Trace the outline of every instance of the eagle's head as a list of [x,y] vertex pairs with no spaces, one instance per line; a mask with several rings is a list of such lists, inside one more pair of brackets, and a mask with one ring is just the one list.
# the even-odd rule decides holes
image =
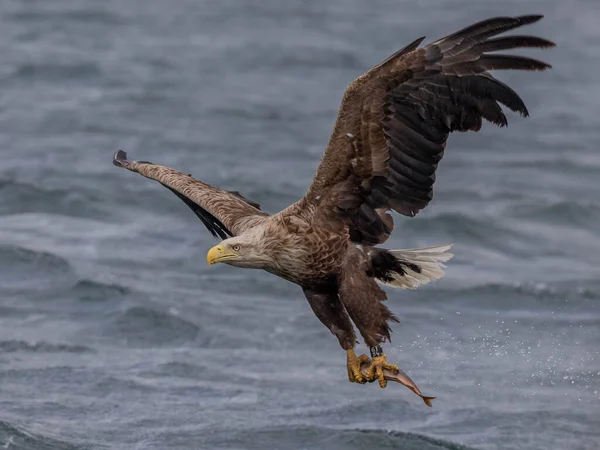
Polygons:
[[223,240],[221,243],[211,248],[207,254],[207,263],[210,265],[222,262],[236,267],[265,269],[273,265],[273,256],[265,244],[264,240],[259,238],[254,234],[244,234]]

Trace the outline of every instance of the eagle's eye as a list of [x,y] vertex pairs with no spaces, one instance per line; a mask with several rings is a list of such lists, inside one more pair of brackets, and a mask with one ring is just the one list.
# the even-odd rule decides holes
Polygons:
[[232,250],[237,251],[239,251],[241,247],[239,244],[235,244],[237,245],[232,246]]

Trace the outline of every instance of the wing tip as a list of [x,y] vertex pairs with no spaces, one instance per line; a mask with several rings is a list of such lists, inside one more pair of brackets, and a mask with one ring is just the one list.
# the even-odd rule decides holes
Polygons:
[[533,70],[538,71],[546,71],[544,70],[552,69],[552,65],[543,61],[537,60],[530,58],[532,62],[533,68],[534,66]]
[[118,167],[125,168],[131,170],[135,170],[137,166],[142,165],[140,164],[155,165],[149,161],[133,160],[135,161],[129,160],[128,161],[126,152],[122,150],[118,150],[113,157],[113,164]]
[[551,48],[556,47],[556,43],[547,39],[541,38],[537,38],[538,43],[537,47],[540,48]]
[[412,45],[414,45],[414,46],[413,50],[419,47],[419,46],[426,38],[426,36],[421,36],[423,37],[420,37],[414,41],[413,41]]
[[126,152],[122,150],[119,150],[114,154],[113,159],[113,165],[124,168],[128,165],[129,161],[127,160],[127,156]]
[[531,24],[537,22],[543,18],[544,18],[544,14],[532,14],[528,15],[525,15],[516,17],[516,19],[520,21],[523,25],[527,24]]

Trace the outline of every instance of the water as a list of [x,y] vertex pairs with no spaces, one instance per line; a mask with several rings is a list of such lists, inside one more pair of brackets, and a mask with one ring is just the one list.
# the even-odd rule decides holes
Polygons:
[[[595,449],[600,447],[600,181],[600,83],[600,6],[594,1],[423,2],[373,1],[158,1],[4,0],[0,5],[1,86],[0,95],[0,449],[365,449]],[[455,243],[455,256],[444,280],[414,292],[389,291],[389,305],[401,319],[387,348],[389,360],[400,363],[427,395],[439,396],[430,410],[406,388],[350,385],[345,379],[345,356],[334,339],[311,312],[299,289],[267,274],[221,266],[207,268],[204,253],[215,242],[184,204],[160,185],[111,166],[112,153],[121,147],[135,157],[183,169],[206,181],[240,191],[273,213],[301,197],[309,184],[333,124],[344,88],[354,77],[424,33],[430,41],[484,17],[543,12],[547,19],[522,32],[553,39],[558,48],[533,54],[555,65],[552,71],[540,74],[504,73],[498,75],[522,95],[532,115],[527,121],[510,114],[507,130],[486,126],[481,133],[453,136],[439,171],[435,201],[415,219],[399,218],[389,248]]]

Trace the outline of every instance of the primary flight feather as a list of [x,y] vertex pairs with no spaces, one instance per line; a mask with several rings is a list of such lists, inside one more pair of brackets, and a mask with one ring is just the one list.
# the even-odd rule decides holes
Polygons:
[[[455,131],[479,131],[484,119],[500,126],[508,124],[501,105],[524,116],[529,115],[524,103],[513,90],[493,77],[489,71],[501,69],[544,70],[551,66],[532,58],[494,52],[527,47],[544,48],[554,46],[552,42],[537,37],[521,35],[498,37],[501,33],[541,20],[542,16],[499,17],[479,22],[420,48],[423,38],[417,39],[352,82],[345,91],[336,123],[312,184],[302,199],[276,214],[270,215],[260,210],[260,206],[236,192],[224,191],[168,167],[141,161],[130,161],[122,150],[115,154],[114,164],[159,182],[173,192],[189,206],[213,235],[224,240],[208,251],[207,262],[213,264],[221,262],[238,267],[262,269],[300,285],[316,317],[336,336],[346,353],[349,381],[360,383],[377,380],[382,388],[401,371],[387,361],[380,344],[390,339],[389,322],[398,320],[384,304],[386,295],[376,281],[396,287],[413,288],[443,276],[444,263],[452,257],[449,246],[390,251],[376,246],[388,240],[394,225],[391,211],[411,217],[427,206],[432,198],[437,166],[443,156],[449,134]],[[372,358],[354,353],[356,338],[355,325],[371,352]],[[420,394],[411,380],[409,387]],[[422,397],[429,406],[431,397]]]

